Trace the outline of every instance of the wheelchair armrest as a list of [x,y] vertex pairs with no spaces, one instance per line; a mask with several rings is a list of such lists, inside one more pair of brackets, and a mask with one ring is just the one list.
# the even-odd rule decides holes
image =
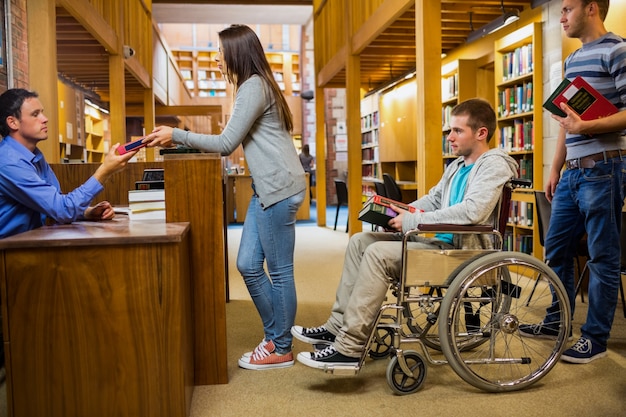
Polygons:
[[494,230],[493,226],[489,225],[468,225],[446,224],[419,224],[416,230],[423,232],[458,232],[473,233],[490,233]]

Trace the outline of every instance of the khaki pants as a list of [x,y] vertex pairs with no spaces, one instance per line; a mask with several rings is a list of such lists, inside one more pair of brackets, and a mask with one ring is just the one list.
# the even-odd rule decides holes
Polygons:
[[[337,337],[333,346],[342,354],[352,357],[359,357],[370,334],[372,326],[388,291],[390,282],[399,279],[401,272],[402,248],[402,237],[399,233],[379,232],[362,232],[352,236],[347,247],[341,279],[336,294],[336,300],[333,306],[330,317],[324,326]],[[452,245],[433,239],[420,237],[409,243],[411,249],[451,249]]]

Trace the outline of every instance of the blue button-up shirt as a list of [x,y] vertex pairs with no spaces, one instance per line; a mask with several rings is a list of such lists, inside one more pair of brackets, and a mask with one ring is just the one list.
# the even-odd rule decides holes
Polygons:
[[84,184],[67,194],[62,194],[58,180],[39,149],[32,152],[8,135],[0,143],[0,238],[10,236],[42,226],[47,216],[59,223],[69,223],[81,218],[95,196],[104,189],[101,183],[91,176]]

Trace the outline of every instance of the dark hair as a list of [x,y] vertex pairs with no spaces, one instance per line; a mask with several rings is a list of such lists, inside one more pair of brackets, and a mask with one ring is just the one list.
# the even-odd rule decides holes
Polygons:
[[467,115],[468,119],[467,124],[474,132],[482,127],[486,127],[488,131],[487,141],[488,143],[495,131],[496,127],[496,115],[490,103],[483,99],[477,98],[473,98],[460,103],[453,108],[451,112],[451,116],[458,116]]
[[271,68],[268,62],[259,39],[254,31],[246,25],[232,25],[218,33],[221,50],[221,57],[225,63],[227,80],[237,88],[253,75],[257,75],[263,79],[270,88],[277,105],[279,114],[286,130],[291,132],[293,128],[293,118],[283,94],[274,78]]
[[11,89],[4,92],[0,97],[0,134],[3,138],[11,133],[7,123],[7,118],[12,116],[20,120],[21,116],[21,108],[25,100],[31,98],[37,98],[38,94],[36,92],[19,88]]

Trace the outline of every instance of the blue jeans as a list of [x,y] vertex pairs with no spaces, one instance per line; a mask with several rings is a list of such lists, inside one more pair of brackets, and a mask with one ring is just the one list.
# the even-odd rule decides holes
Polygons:
[[[261,207],[258,196],[254,195],[250,202],[244,223],[237,261],[237,267],[242,276],[263,323],[265,340],[273,340],[277,353],[286,353],[291,351],[292,341],[290,330],[294,323],[297,303],[294,276],[294,255],[296,214],[304,199],[305,192],[303,191],[266,208]],[[267,263],[268,274],[265,270],[264,262]]]
[[[576,246],[586,231],[589,255],[588,265],[589,269],[588,310],[587,318],[581,329],[582,336],[602,346],[607,345],[616,307],[620,280],[620,246],[621,214],[626,182],[626,162],[618,158],[596,162],[595,167],[586,169],[571,169],[565,170],[555,192],[552,203],[552,212],[545,242],[546,258],[550,266],[563,282],[569,298],[573,316],[575,303],[574,259]],[[545,324],[559,320],[552,313],[554,306],[549,308]]]

